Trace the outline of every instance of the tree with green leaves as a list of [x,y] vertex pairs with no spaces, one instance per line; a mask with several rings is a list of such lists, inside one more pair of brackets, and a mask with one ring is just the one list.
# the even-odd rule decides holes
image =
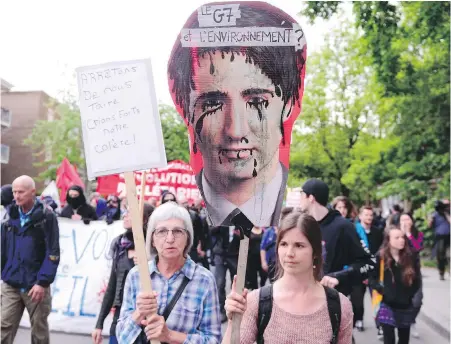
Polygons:
[[[44,167],[47,169],[38,176],[39,180],[56,180],[56,171],[62,160],[66,157],[77,169],[81,176],[86,176],[86,166],[83,151],[83,146],[80,115],[78,107],[74,101],[67,99],[63,102],[58,102],[52,99],[47,106],[54,114],[55,118],[51,121],[47,121],[41,120],[37,122],[30,136],[23,142],[31,147],[35,156],[41,159],[35,165],[40,167]],[[45,157],[44,161],[41,157]]]
[[[66,157],[70,162],[76,166],[81,176],[87,186],[86,173],[86,167],[82,137],[80,111],[75,101],[70,97],[63,102],[52,101],[47,105],[55,114],[55,119],[52,121],[38,121],[30,136],[25,140],[25,144],[29,145],[32,149],[35,156],[42,160],[35,164],[40,167],[44,166],[47,169],[37,177],[41,180],[51,180],[56,178],[56,171],[62,160]],[[160,105],[159,109],[164,139],[167,158],[168,161],[177,160],[189,161],[189,150],[187,130],[181,118],[173,107],[166,105]]]
[[289,172],[299,178],[318,177],[328,183],[331,188],[331,195],[339,195],[352,196],[354,200],[374,200],[375,183],[378,177],[377,171],[372,168],[381,160],[381,153],[389,150],[398,141],[390,135],[393,125],[391,118],[393,117],[388,103],[382,100],[383,90],[378,82],[365,46],[360,45],[359,34],[350,22],[342,21],[338,28],[327,36],[321,51],[309,57],[305,91],[301,116],[294,129]]
[[[450,157],[449,153],[450,131],[450,3],[433,1],[405,2],[370,1],[368,2],[353,2],[353,9],[356,19],[356,25],[364,34],[359,39],[368,49],[372,64],[376,72],[377,79],[383,87],[382,94],[392,105],[392,109],[396,114],[393,131],[399,142],[388,151],[383,153],[378,170],[384,170],[380,182],[379,197],[396,194],[412,202],[414,209],[429,197],[449,197],[450,183]],[[307,3],[302,13],[310,18],[312,23],[318,16],[327,20],[340,9],[339,2],[326,2],[312,1]]]
[[159,108],[160,115],[164,139],[167,159],[168,161],[177,160],[182,160],[188,163],[190,158],[189,149],[189,142],[187,129],[181,117],[174,107],[162,104]]

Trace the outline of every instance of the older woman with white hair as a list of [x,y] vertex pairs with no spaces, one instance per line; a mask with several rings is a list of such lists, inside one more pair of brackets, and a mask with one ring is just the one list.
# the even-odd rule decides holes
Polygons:
[[146,248],[149,259],[149,269],[154,293],[139,292],[139,275],[137,267],[130,270],[125,283],[122,308],[116,329],[117,340],[120,344],[145,343],[149,340],[157,340],[163,343],[192,343],[215,344],[221,342],[221,328],[218,295],[213,273],[194,263],[188,255],[193,243],[193,229],[191,219],[187,210],[173,202],[168,202],[156,208],[149,220],[146,238]]

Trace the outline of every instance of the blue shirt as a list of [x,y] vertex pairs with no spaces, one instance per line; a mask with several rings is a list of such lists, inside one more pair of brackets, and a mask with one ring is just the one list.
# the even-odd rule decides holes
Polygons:
[[[158,312],[161,315],[181,284],[186,275],[190,280],[165,323],[170,330],[188,334],[184,344],[220,344],[222,335],[221,331],[220,310],[216,283],[212,273],[206,269],[194,263],[192,259],[188,257],[182,269],[167,279],[159,272],[154,259],[149,262],[149,268],[153,290],[157,292]],[[136,308],[136,299],[140,288],[138,267],[134,266],[130,271],[126,279],[122,306],[116,329],[117,343],[124,344],[134,343],[142,331],[141,327],[132,320],[132,314]]]
[[261,243],[260,249],[266,251],[266,260],[267,264],[275,262],[276,251],[276,247],[275,247],[277,237],[276,232],[274,227],[271,227],[267,228],[263,235],[263,237]]
[[36,205],[36,199],[33,206],[28,212],[24,214],[22,210],[22,207],[17,207],[19,208],[20,222],[22,228],[26,223],[30,221],[31,215]]

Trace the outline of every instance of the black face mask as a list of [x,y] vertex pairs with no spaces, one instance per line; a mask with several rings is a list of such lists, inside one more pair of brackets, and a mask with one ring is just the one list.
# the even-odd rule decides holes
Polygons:
[[72,208],[76,209],[82,205],[83,205],[83,200],[81,196],[77,196],[79,197],[69,197],[67,198],[67,202]]

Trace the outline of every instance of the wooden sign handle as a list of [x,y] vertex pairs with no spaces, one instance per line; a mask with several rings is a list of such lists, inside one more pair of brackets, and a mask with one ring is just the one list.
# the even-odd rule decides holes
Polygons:
[[141,178],[141,188],[139,202],[139,211],[140,217],[142,220],[143,216],[144,206],[145,200],[144,202],[144,197],[146,182],[146,171],[142,171]]
[[[152,292],[152,288],[150,275],[145,247],[145,240],[142,227],[143,225],[142,217],[139,213],[138,203],[136,191],[136,184],[133,172],[125,172],[124,175],[126,186],[126,192],[127,200],[131,214],[133,235],[134,239],[135,251],[137,258],[140,283],[140,289],[145,292]],[[152,340],[150,344],[162,344],[156,340]]]
[[[236,292],[241,295],[244,289],[246,273],[249,244],[249,239],[246,235],[244,238],[240,240],[240,244],[238,262],[237,269]],[[240,343],[240,329],[242,318],[242,314],[234,313],[232,319],[231,344]]]

